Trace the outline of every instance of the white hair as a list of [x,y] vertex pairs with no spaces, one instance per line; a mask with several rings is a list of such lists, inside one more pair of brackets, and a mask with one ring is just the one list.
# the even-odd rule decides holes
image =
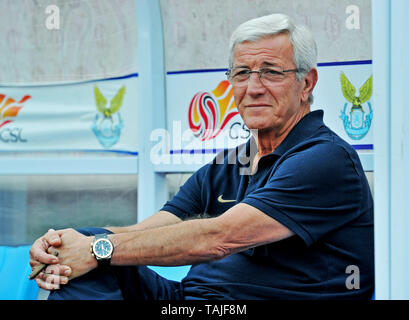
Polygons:
[[[300,70],[296,74],[296,78],[298,81],[305,77],[310,70],[317,67],[317,48],[316,43],[310,31],[304,26],[294,24],[288,16],[283,14],[272,14],[250,20],[240,25],[233,33],[230,39],[230,45],[229,68],[232,69],[234,60],[234,49],[237,44],[247,41],[253,42],[265,37],[271,36],[284,33],[288,34],[292,45],[294,54],[293,59],[297,69]],[[312,94],[309,98],[310,104],[314,103]]]

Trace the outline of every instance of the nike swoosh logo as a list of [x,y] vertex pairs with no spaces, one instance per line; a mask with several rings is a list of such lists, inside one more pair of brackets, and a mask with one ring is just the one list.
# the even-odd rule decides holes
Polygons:
[[218,202],[223,203],[237,202],[235,201],[237,200],[226,200],[222,198],[223,194],[222,194],[217,198]]

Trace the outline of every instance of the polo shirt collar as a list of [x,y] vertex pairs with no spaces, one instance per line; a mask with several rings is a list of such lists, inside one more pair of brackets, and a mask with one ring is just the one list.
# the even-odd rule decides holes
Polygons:
[[[305,115],[294,127],[287,136],[275,150],[268,155],[275,155],[280,156],[290,149],[296,145],[300,143],[310,136],[322,126],[324,125],[323,120],[323,110],[315,110]],[[257,152],[257,145],[255,140],[253,136],[251,135],[250,139],[244,144],[240,146],[237,154],[238,158],[241,163],[248,163],[249,158],[252,160]]]

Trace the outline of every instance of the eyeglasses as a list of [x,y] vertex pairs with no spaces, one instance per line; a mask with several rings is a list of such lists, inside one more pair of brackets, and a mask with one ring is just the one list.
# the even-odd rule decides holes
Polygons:
[[265,85],[276,83],[282,81],[285,77],[286,73],[293,72],[299,72],[299,69],[295,69],[283,70],[279,68],[263,68],[258,71],[253,71],[247,68],[232,68],[234,69],[229,69],[226,73],[227,78],[233,85],[238,87],[247,85],[249,80],[252,73],[257,73],[261,82]]

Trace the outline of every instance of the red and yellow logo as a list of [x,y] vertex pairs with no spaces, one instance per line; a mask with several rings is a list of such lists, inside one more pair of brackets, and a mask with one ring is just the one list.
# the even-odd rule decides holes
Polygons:
[[30,95],[26,95],[19,101],[18,102],[12,98],[7,98],[5,94],[0,94],[0,128],[1,128],[7,124],[12,122],[17,115],[23,106],[22,104],[32,97]]
[[230,84],[227,80],[220,82],[216,89],[210,93],[206,92],[197,92],[191,101],[189,108],[189,125],[195,136],[201,139],[202,141],[214,139],[225,127],[228,122],[239,113],[238,112],[233,97],[233,90]]

